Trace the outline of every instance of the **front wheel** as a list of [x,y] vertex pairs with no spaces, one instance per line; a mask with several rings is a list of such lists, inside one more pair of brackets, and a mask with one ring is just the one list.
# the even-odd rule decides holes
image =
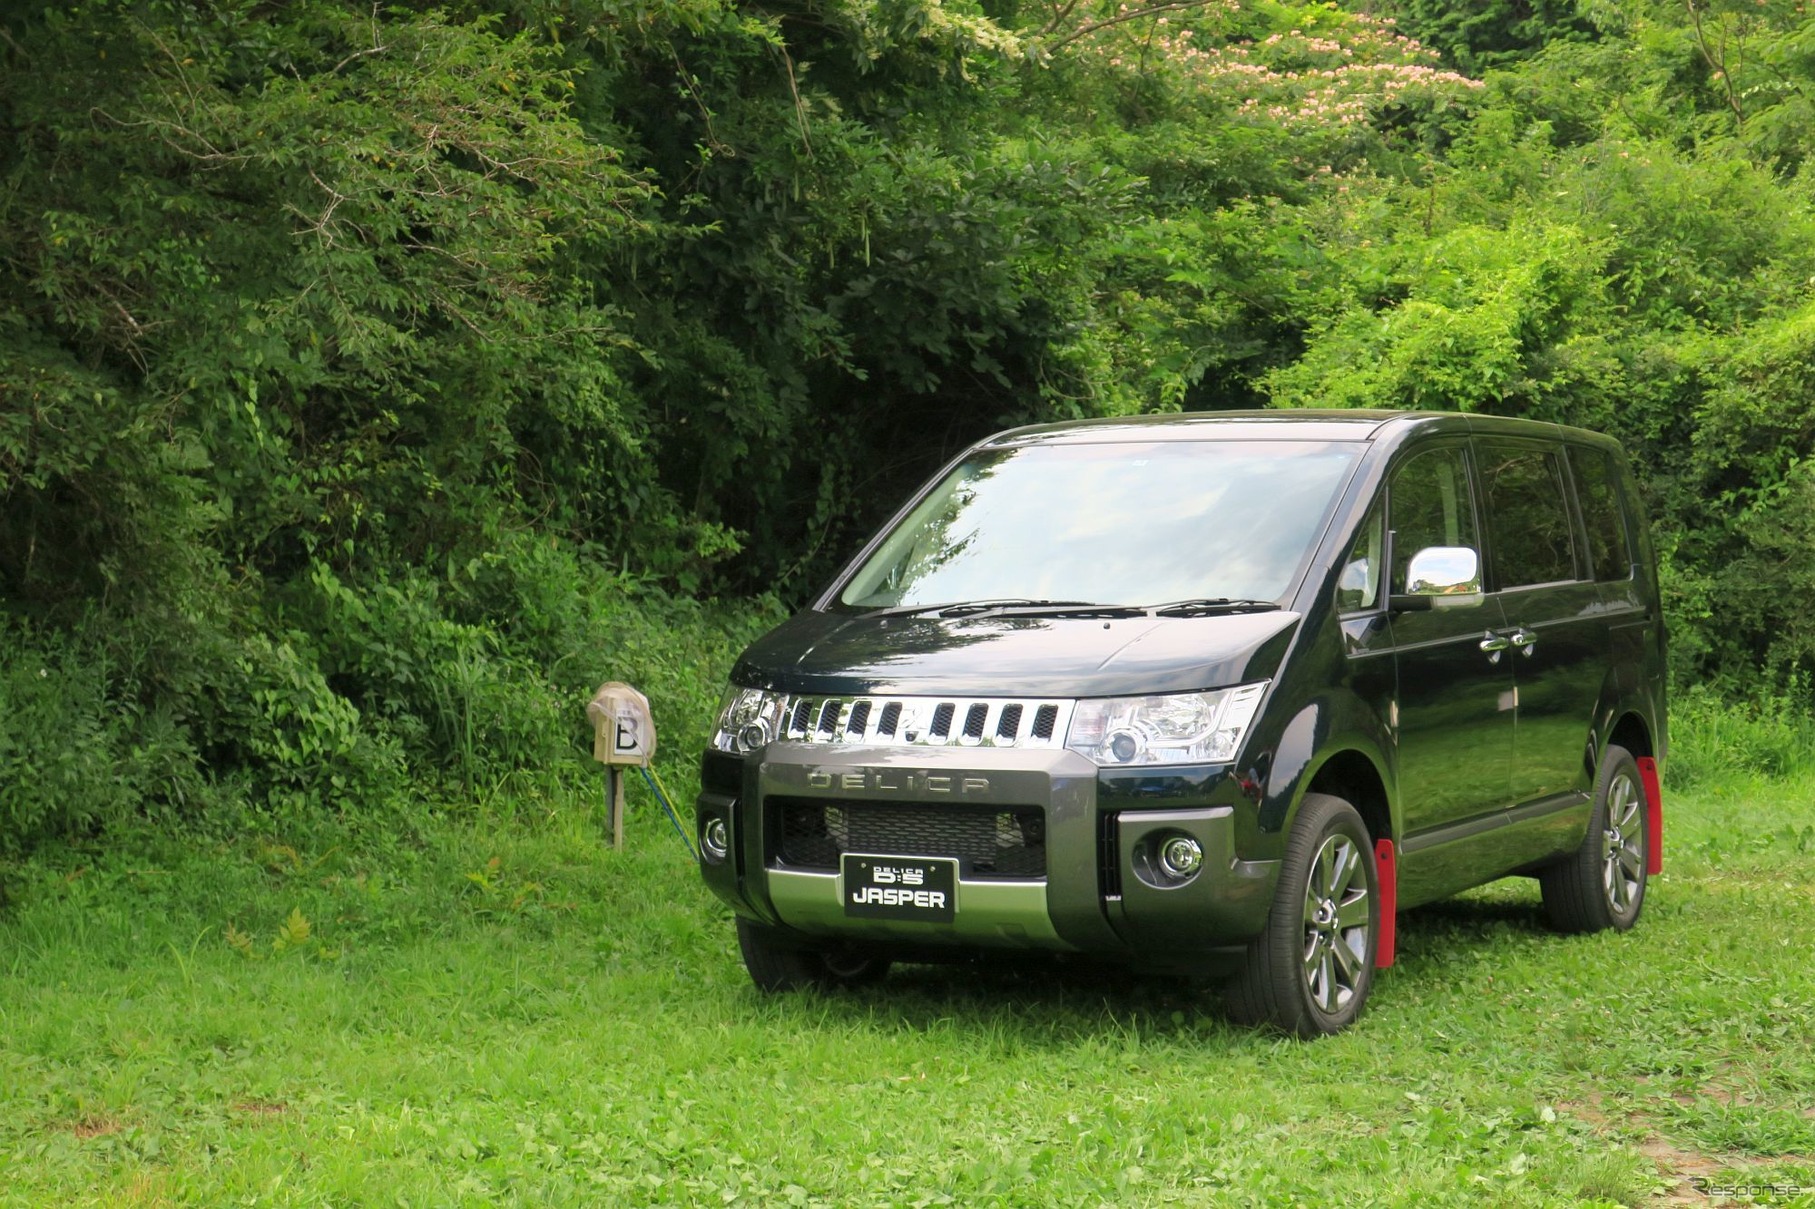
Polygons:
[[1378,882],[1371,840],[1363,820],[1348,802],[1328,795],[1306,794],[1289,837],[1272,908],[1264,931],[1249,944],[1244,967],[1226,992],[1231,1013],[1241,1023],[1272,1026],[1306,1039],[1337,1033],[1359,1016],[1371,988],[1379,928]]
[[764,992],[787,991],[812,987],[822,989],[867,985],[886,976],[891,963],[885,958],[837,949],[804,948],[788,943],[773,929],[739,916],[736,926],[741,956],[753,983]]
[[1575,853],[1539,873],[1543,901],[1553,926],[1560,931],[1576,933],[1631,929],[1641,913],[1647,885],[1647,862],[1650,845],[1645,795],[1636,761],[1624,747],[1608,744],[1601,762],[1587,834]]

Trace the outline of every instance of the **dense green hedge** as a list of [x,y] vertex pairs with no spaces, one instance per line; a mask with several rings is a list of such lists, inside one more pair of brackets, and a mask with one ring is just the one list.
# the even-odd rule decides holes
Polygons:
[[379,810],[421,794],[467,802],[504,778],[558,776],[582,759],[578,700],[607,673],[652,687],[678,750],[697,741],[719,675],[741,637],[809,589],[911,483],[970,438],[1027,419],[1263,404],[1466,408],[1579,422],[1621,435],[1640,464],[1665,556],[1678,681],[1806,704],[1815,581],[1815,333],[1808,155],[1815,24],[1790,3],[1562,10],[1401,4],[1364,12],[1278,0],[1143,5],[851,0],[356,4],[341,0],[101,0],[10,11],[0,25],[0,849],[135,811],[194,819],[222,799],[274,808]]

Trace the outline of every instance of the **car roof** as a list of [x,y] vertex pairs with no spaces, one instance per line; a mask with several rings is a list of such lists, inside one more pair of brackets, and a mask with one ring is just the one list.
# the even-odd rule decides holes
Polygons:
[[983,443],[986,448],[1035,443],[1047,443],[1247,439],[1334,441],[1363,441],[1371,439],[1382,426],[1393,421],[1435,421],[1453,418],[1451,413],[1331,409],[1281,409],[1158,414],[1081,420],[1026,426],[1000,433]]
[[977,447],[987,449],[1042,444],[1228,440],[1279,440],[1337,442],[1369,442],[1388,438],[1396,446],[1415,436],[1442,433],[1494,436],[1540,436],[1617,449],[1617,442],[1603,434],[1544,421],[1456,412],[1344,409],[1269,409],[1159,414],[1079,420],[1019,427],[988,438]]

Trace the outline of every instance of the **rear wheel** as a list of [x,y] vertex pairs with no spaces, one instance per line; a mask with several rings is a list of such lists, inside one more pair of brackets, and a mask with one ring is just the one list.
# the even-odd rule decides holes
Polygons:
[[774,929],[740,917],[736,921],[737,934],[743,962],[754,984],[764,992],[779,992],[811,987],[823,989],[860,986],[878,981],[886,975],[891,964],[888,959],[839,948],[830,949],[806,947],[791,943]]
[[1635,924],[1641,912],[1647,884],[1647,860],[1650,846],[1646,802],[1636,761],[1625,748],[1611,744],[1605,749],[1596,783],[1594,803],[1586,836],[1574,854],[1539,873],[1543,901],[1553,926],[1561,931],[1580,933],[1607,929],[1626,930]]
[[1313,1038],[1341,1031],[1360,1014],[1372,985],[1379,920],[1377,877],[1370,836],[1360,816],[1348,802],[1328,795],[1306,794],[1287,844],[1279,881],[1266,927],[1249,945],[1243,969],[1226,992],[1231,1014],[1242,1023],[1273,1026],[1303,1038]]

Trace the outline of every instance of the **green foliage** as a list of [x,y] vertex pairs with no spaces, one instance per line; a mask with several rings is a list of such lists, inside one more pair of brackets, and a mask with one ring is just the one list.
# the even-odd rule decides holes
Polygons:
[[136,811],[167,816],[202,804],[209,794],[197,771],[191,738],[163,701],[147,704],[132,673],[112,665],[109,651],[86,634],[67,635],[27,624],[0,620],[0,856],[45,835],[81,836],[127,819]]
[[[1266,378],[1277,403],[1457,408],[1575,423],[1619,435],[1635,457],[1660,539],[1676,681],[1732,683],[1811,666],[1815,648],[1798,602],[1808,590],[1808,415],[1807,283],[1815,277],[1815,235],[1807,180],[1786,170],[1797,159],[1764,155],[1753,136],[1756,120],[1791,94],[1748,92],[1740,98],[1759,112],[1745,119],[1704,96],[1711,71],[1688,13],[1645,8],[1592,43],[1554,43],[1514,70],[1493,75],[1476,115],[1443,152],[1402,181],[1374,180],[1360,205],[1339,206],[1330,256],[1340,278],[1311,322],[1304,355]],[[1701,10],[1704,21],[1727,20],[1732,38],[1761,38],[1760,21],[1803,27],[1805,20],[1767,8],[1758,12]]]
[[[625,549],[652,547],[647,565],[685,585],[736,543],[722,527],[678,515],[643,449],[650,420],[621,377],[652,362],[598,284],[653,237],[652,187],[571,113],[577,75],[545,40],[481,19],[310,2],[274,18],[253,6],[102,3],[9,18],[7,53],[0,112],[17,137],[0,156],[0,227],[7,241],[0,333],[0,597],[34,625],[4,631],[25,649],[9,663],[8,802],[0,843],[198,799],[196,785],[233,783],[274,804],[369,809],[402,798],[413,776],[471,793],[515,769],[554,775],[576,745],[578,676],[558,687],[534,663],[552,652],[507,641],[471,602],[473,585],[423,570],[504,558],[537,523],[552,535],[609,527],[614,542],[554,570],[584,605],[631,592],[659,610],[667,599],[602,570]],[[135,762],[121,754],[133,739],[156,742]],[[42,690],[19,678],[26,663],[47,679]]]
[[1369,289],[1394,301],[1378,313],[1366,305],[1347,308],[1314,335],[1302,360],[1273,374],[1268,383],[1275,401],[1282,404],[1481,411],[1542,415],[1572,410],[1559,394],[1599,394],[1619,375],[1598,330],[1609,315],[1602,282],[1608,251],[1573,227],[1491,229],[1470,225],[1409,245],[1359,251],[1350,259]]
[[1591,42],[1598,34],[1596,26],[1584,17],[1578,0],[1466,0],[1462,4],[1444,0],[1391,0],[1377,10],[1395,15],[1400,29],[1439,50],[1463,70],[1476,76],[1497,67],[1510,67],[1552,43]]
[[141,813],[191,818],[223,789],[275,814],[392,812],[424,793],[473,808],[589,775],[577,702],[607,675],[637,681],[655,698],[666,761],[692,758],[737,641],[809,591],[920,478],[969,440],[1010,423],[1261,403],[1456,408],[1577,422],[1621,436],[1639,465],[1665,559],[1676,680],[1731,684],[1815,669],[1815,632],[1797,604],[1814,588],[1809,281],[1815,280],[1807,95],[1815,95],[1815,22],[1792,3],[1352,6],[1252,0],[1160,4],[798,0],[765,10],[710,0],[422,5],[96,0],[0,17],[0,612],[0,640],[49,673],[40,687],[5,672],[13,743],[0,845]]
[[1792,675],[1776,686],[1694,685],[1671,701],[1671,755],[1668,768],[1671,785],[1687,789],[1744,776],[1808,778],[1815,770],[1815,719],[1808,713],[1809,686],[1803,677]]

